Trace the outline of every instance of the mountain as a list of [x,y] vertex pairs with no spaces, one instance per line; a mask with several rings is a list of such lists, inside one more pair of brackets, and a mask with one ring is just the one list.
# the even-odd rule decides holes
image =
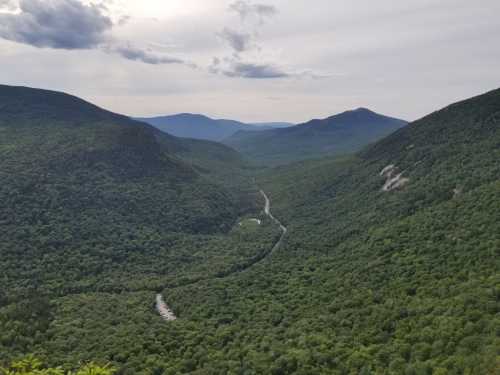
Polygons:
[[256,133],[254,132],[240,131],[223,141],[223,142],[239,151],[249,159],[262,164],[271,165],[285,164],[290,162],[330,155],[339,155],[351,153],[359,150],[366,145],[380,139],[398,129],[406,125],[405,121],[377,114],[367,109],[361,108],[355,110],[342,113],[323,120],[315,120],[289,128],[268,130]]
[[[213,280],[168,291],[171,301],[185,321],[196,322],[204,330],[196,336],[199,342],[215,342],[202,350],[189,371],[215,373],[237,372],[243,369],[256,373],[287,374],[497,374],[500,367],[498,360],[499,293],[500,151],[500,89],[450,106],[412,123],[353,156],[305,161],[264,171],[256,177],[258,185],[268,193],[273,213],[288,229],[283,246],[264,262],[246,272],[225,280]],[[183,358],[175,353],[190,349],[193,338],[175,341],[175,349],[165,351],[169,365],[179,372],[183,371]]]
[[[256,343],[265,338],[272,348],[285,337],[293,341],[282,352],[283,366],[293,366],[293,373],[319,372],[320,367],[325,373],[450,374],[496,374],[500,368],[498,358],[499,291],[500,153],[500,89],[449,106],[403,128],[350,158],[309,161],[268,171],[258,179],[273,201],[274,215],[284,222],[290,234],[285,247],[270,265],[240,281],[240,288],[235,288],[233,296],[240,296],[239,303],[256,299],[263,305],[272,304],[272,312],[264,313],[252,325],[261,327],[259,332],[252,328]],[[223,308],[243,320],[248,316],[235,304]],[[257,279],[254,290],[246,285]],[[269,289],[256,290],[260,285],[269,285]]]
[[[105,306],[104,320],[90,318],[95,322],[107,320],[116,300],[132,301],[142,294],[146,308],[154,298],[155,291],[178,282],[221,274],[243,267],[261,254],[274,237],[272,228],[251,228],[251,233],[237,226],[238,218],[255,207],[254,199],[246,191],[234,188],[239,179],[246,182],[245,169],[240,156],[232,149],[214,142],[175,138],[151,126],[105,110],[71,95],[51,91],[0,85],[0,98],[0,262],[2,284],[0,291],[0,365],[17,355],[49,349],[55,361],[61,360],[65,353],[73,359],[73,352],[55,347],[66,341],[51,342],[49,338],[57,330],[59,320],[87,318],[74,310],[82,300],[94,301],[87,306],[96,311]],[[247,245],[242,249],[234,245],[243,239]]]
[[219,119],[215,120],[203,115],[195,114],[189,114],[186,113],[169,116],[165,116],[149,118],[138,118],[138,120],[148,123],[167,133],[171,134],[178,137],[207,140],[216,141],[220,141],[230,136],[239,131],[258,131],[267,130],[276,127],[282,127],[288,125],[287,123],[275,123],[247,124],[232,120]]
[[[282,246],[265,261],[246,271],[226,279],[215,279],[164,291],[184,322],[165,328],[173,331],[162,338],[169,348],[155,349],[162,353],[156,363],[179,373],[235,373],[242,372],[281,374],[468,374],[490,375],[498,373],[499,280],[500,164],[500,89],[443,109],[412,123],[350,157],[312,160],[267,170],[256,176],[258,185],[269,194],[273,214],[289,229]],[[188,362],[183,353],[197,350],[195,359]]]
[[[19,94],[9,88],[1,98],[0,121],[0,203],[0,267],[3,276],[0,291],[0,363],[6,363],[32,352],[53,367],[77,368],[91,360],[98,365],[110,362],[122,374],[152,373],[157,374],[469,374],[490,375],[498,373],[499,284],[500,158],[500,89],[457,103],[420,119],[350,156],[309,160],[274,168],[244,169],[256,178],[236,181],[250,190],[265,190],[274,221],[262,213],[266,200],[253,194],[257,206],[244,208],[236,187],[227,184],[211,161],[199,167],[200,152],[213,156],[217,144],[195,140],[196,148],[134,121],[95,108],[74,98],[30,91],[21,96],[42,94],[30,101],[15,99]],[[154,300],[159,292],[179,319],[166,322],[155,311]],[[239,170],[232,154],[218,161]],[[138,136],[121,137],[133,128]],[[276,219],[287,228],[284,238]],[[86,157],[97,147],[99,154]]]

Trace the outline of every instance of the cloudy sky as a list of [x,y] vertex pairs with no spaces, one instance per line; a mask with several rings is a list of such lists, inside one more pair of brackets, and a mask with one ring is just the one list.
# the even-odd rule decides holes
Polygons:
[[364,106],[385,114],[413,120],[454,101],[500,87],[500,0],[358,0],[45,0],[0,0],[0,83],[46,88],[72,93],[116,112],[139,116],[192,112],[247,121],[284,121],[301,122],[309,119],[326,117],[344,110]]

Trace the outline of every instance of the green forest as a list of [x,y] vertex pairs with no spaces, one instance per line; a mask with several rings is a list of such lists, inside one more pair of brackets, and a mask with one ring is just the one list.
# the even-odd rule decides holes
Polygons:
[[[212,142],[177,139],[149,126],[109,112],[65,94],[0,86],[0,278],[0,374],[114,374],[283,375],[288,374],[497,375],[500,371],[500,89],[450,106],[403,128],[354,155],[310,160],[273,168],[253,168],[232,149]],[[265,214],[260,188],[270,197],[272,213],[288,230],[283,243],[272,252],[282,233],[278,225]],[[178,318],[168,323],[155,311],[155,295],[161,293]]]

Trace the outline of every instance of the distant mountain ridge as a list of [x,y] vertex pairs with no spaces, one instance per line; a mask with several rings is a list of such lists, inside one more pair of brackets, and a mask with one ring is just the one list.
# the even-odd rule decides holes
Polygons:
[[174,115],[145,118],[136,118],[136,119],[150,124],[162,131],[178,137],[216,141],[221,141],[233,135],[239,131],[259,131],[290,126],[294,124],[280,122],[278,123],[260,123],[250,124],[228,119],[213,119],[205,115],[188,113],[183,113]]
[[288,122],[261,122],[257,123],[250,123],[250,125],[257,126],[263,128],[276,128],[274,129],[281,128],[288,128],[296,125],[296,124]]
[[241,131],[224,140],[224,143],[234,148],[250,159],[259,162],[273,165],[329,155],[337,155],[355,152],[368,144],[376,141],[405,126],[407,122],[403,120],[382,115],[365,108],[360,108],[348,111],[323,119],[316,119],[289,128],[265,130],[257,133]]

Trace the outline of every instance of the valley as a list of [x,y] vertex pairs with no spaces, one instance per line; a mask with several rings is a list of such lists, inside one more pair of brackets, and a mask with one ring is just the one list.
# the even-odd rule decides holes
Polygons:
[[145,124],[106,111],[66,94],[2,86],[0,160],[2,210],[0,216],[2,287],[0,295],[0,362],[32,353],[49,365],[73,368],[80,362],[112,363],[120,374],[184,374],[259,373],[288,374],[411,373],[492,374],[496,371],[498,311],[499,188],[499,136],[500,90],[493,91],[437,111],[350,155],[307,160],[270,169],[248,164],[237,152],[218,143],[173,137]]
[[[267,195],[264,191],[260,190],[260,193],[264,199],[264,205],[263,212],[271,221],[271,223],[277,225],[281,231],[281,235],[277,241],[270,249],[251,259],[249,261],[246,265],[235,268],[231,271],[222,273],[215,276],[219,279],[229,277],[236,273],[239,273],[247,271],[258,263],[264,260],[271,255],[281,247],[285,238],[287,232],[287,228],[281,224],[281,222],[272,215],[270,208],[271,206],[270,201]],[[162,295],[158,294],[156,297],[156,308],[159,314],[167,321],[173,321],[177,319],[175,315],[165,302]],[[185,287],[189,285],[195,284],[201,281],[207,281],[207,279],[201,279],[188,284],[180,285],[180,287]],[[261,225],[261,221],[259,221],[259,225]]]
[[500,375],[500,93],[500,0],[463,1],[225,0],[0,0],[0,375]]

